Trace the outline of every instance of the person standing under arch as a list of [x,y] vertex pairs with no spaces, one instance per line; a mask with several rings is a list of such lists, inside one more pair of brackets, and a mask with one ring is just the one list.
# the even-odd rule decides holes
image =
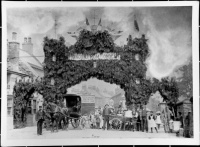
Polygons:
[[108,104],[106,104],[103,111],[103,121],[104,119],[103,126],[103,130],[105,130],[105,126],[107,123],[107,130],[109,130],[109,116],[111,113],[111,111]]
[[162,125],[160,112],[157,112],[156,115],[156,120],[155,121],[157,125],[159,131],[160,127],[161,123]]
[[150,130],[151,128],[151,133],[153,133],[153,128],[155,128],[155,129],[158,134],[157,126],[156,125],[155,118],[153,114],[153,111],[151,111],[151,113],[149,117],[149,121],[148,122]]

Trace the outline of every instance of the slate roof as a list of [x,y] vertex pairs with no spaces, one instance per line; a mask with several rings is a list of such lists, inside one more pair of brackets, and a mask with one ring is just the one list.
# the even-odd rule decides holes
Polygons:
[[[40,61],[33,55],[31,55],[25,51],[24,51],[20,49],[19,50],[19,70],[14,72],[22,73],[30,76],[41,77],[43,77],[44,74],[42,65]],[[7,70],[8,68],[8,70],[12,70],[12,66],[10,62],[8,62]]]

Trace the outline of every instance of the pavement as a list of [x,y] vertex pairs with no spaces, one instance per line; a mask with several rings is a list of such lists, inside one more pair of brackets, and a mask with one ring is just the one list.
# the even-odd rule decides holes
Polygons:
[[8,130],[7,137],[8,135],[8,139],[57,139],[76,138],[128,138],[174,138],[183,138],[181,137],[177,137],[175,133],[165,133],[163,128],[159,128],[161,129],[156,133],[155,129],[153,133],[149,133],[137,131],[131,132],[133,131],[127,131],[111,130],[93,129],[87,128],[83,130],[82,131],[80,127],[75,129],[71,126],[70,125],[68,130],[60,130],[57,132],[53,132],[53,133],[44,129],[43,130],[43,135],[40,135],[38,136],[36,131],[37,129],[36,125],[31,127],[28,127],[20,129],[16,129]]

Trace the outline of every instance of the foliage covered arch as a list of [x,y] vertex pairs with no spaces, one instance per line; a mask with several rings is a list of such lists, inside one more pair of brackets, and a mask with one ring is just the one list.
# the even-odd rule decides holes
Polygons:
[[[146,93],[151,93],[151,85],[144,86],[151,83],[146,78],[146,74],[147,68],[145,64],[145,61],[149,54],[149,49],[147,44],[147,40],[144,35],[140,38],[133,39],[129,36],[127,45],[123,47],[117,47],[114,43],[110,34],[106,31],[102,32],[100,31],[93,33],[89,31],[83,30],[80,35],[77,41],[73,46],[67,47],[65,45],[65,41],[63,37],[60,37],[59,40],[44,38],[44,50],[45,56],[44,65],[44,70],[45,74],[44,79],[48,85],[51,85],[52,79],[56,82],[53,85],[57,88],[54,89],[52,94],[52,89],[45,93],[45,98],[50,99],[48,98],[55,99],[55,93],[58,97],[62,97],[61,95],[66,93],[66,89],[90,78],[95,77],[100,80],[110,83],[114,83],[120,86],[125,91],[127,104],[138,103],[143,96],[147,97]],[[69,58],[75,54],[89,55],[93,55],[98,53],[100,54],[105,53],[114,53],[118,56],[120,56],[120,60],[70,60]],[[96,67],[93,66],[95,61]]]
[[[23,115],[22,111],[26,109],[32,94],[36,91],[42,95],[45,101],[53,101],[62,99],[63,95],[67,93],[67,89],[75,85],[94,77],[109,83],[114,83],[120,86],[125,91],[126,103],[128,106],[132,104],[140,104],[144,105],[148,103],[150,95],[155,92],[159,91],[164,100],[174,104],[178,97],[178,90],[176,81],[172,79],[163,79],[160,81],[156,79],[147,79],[146,76],[147,67],[145,62],[150,53],[145,35],[142,35],[141,38],[134,38],[133,40],[131,35],[129,35],[127,44],[122,47],[116,46],[110,34],[106,31],[103,32],[99,31],[95,33],[85,30],[81,31],[77,42],[68,48],[65,44],[65,40],[62,36],[58,39],[50,39],[46,36],[44,39],[43,47],[45,55],[43,66],[44,72],[44,78],[30,81],[21,81],[15,84],[13,93],[14,97],[14,119],[18,122],[26,122],[26,111]],[[106,53],[114,53],[120,56],[120,60],[69,60],[74,54],[91,55],[99,54]],[[96,67],[94,67],[94,62],[96,63]]]

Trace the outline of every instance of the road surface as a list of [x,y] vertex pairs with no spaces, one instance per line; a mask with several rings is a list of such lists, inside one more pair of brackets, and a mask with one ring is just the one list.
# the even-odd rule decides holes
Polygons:
[[183,137],[176,137],[176,134],[174,133],[165,133],[163,128],[161,128],[157,134],[155,130],[154,129],[154,133],[149,133],[137,131],[134,132],[130,131],[108,130],[96,129],[90,129],[88,128],[84,130],[82,130],[79,128],[74,129],[72,126],[69,126],[69,130],[60,130],[57,132],[51,133],[53,132],[47,131],[45,130],[47,129],[43,129],[43,135],[39,135],[38,137],[36,130],[37,130],[37,127],[35,126],[32,127],[28,127],[21,129],[16,129],[8,130],[8,139],[56,139],[75,138],[178,138],[176,139],[181,138]]

